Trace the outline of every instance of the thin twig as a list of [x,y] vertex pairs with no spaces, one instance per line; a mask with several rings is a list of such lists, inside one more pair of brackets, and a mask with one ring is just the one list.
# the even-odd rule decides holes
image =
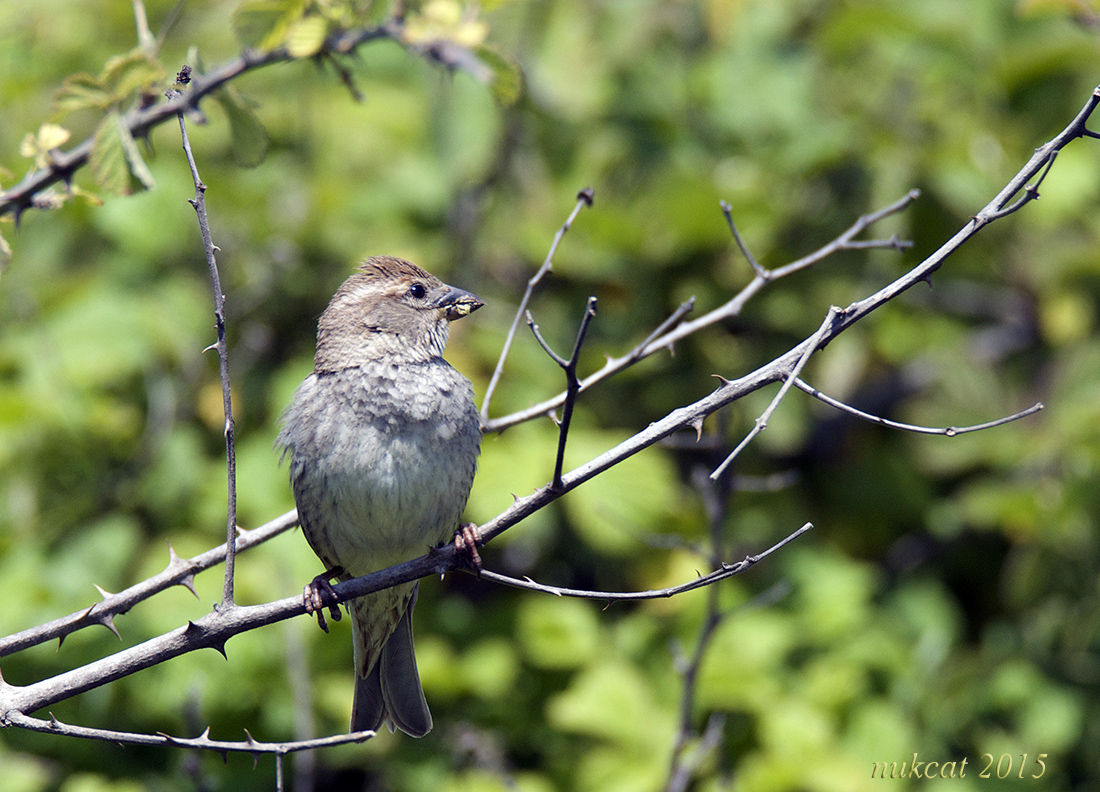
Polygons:
[[940,435],[950,437],[983,430],[1006,424],[1034,414],[1044,409],[1043,403],[1039,402],[1021,411],[1004,417],[980,424],[961,427],[954,426],[944,427],[927,427],[889,420],[866,412],[828,396],[807,383],[800,378],[796,378],[794,384],[808,394],[833,407],[869,422],[892,428],[918,433]]
[[759,264],[748,248],[740,234],[732,217],[732,206],[727,202],[723,200],[720,203],[720,208],[727,222],[727,224],[737,245],[748,262],[758,277],[768,279],[769,275],[767,270]]
[[529,578],[519,579],[482,569],[479,578],[520,589],[563,597],[609,601],[633,601],[668,598],[686,592],[702,588],[746,571],[757,563],[801,536],[814,527],[808,522],[782,540],[758,554],[747,556],[740,561],[730,564],[723,563],[716,569],[691,581],[667,588],[641,591],[617,592],[574,589],[541,584]]
[[885,248],[903,250],[912,247],[912,241],[898,239],[896,235],[887,240],[856,241],[852,239],[874,224],[887,217],[902,211],[921,196],[920,189],[912,189],[902,198],[879,210],[859,217],[845,232],[828,244],[808,255],[788,264],[770,271],[769,276],[770,281],[778,279],[810,266],[827,257],[843,250],[874,248]]
[[567,390],[561,419],[558,421],[559,437],[554,473],[551,485],[553,489],[561,489],[565,449],[572,416],[580,386],[576,373],[580,350],[587,333],[591,320],[596,316],[597,298],[590,295],[576,337],[573,350],[569,359],[564,359],[555,353],[542,336],[530,312],[526,312],[527,322],[538,342],[544,350],[564,371],[567,379]]
[[[227,344],[225,332],[225,300],[221,285],[215,254],[218,249],[212,241],[205,205],[205,192],[207,188],[200,178],[190,145],[186,125],[185,114],[181,111],[178,115],[182,144],[195,186],[195,198],[188,200],[196,212],[213,290],[214,297],[217,340],[214,346],[218,354],[223,400],[224,425],[227,465],[227,512],[225,573],[222,600],[222,608],[232,608],[234,604],[234,582],[237,503],[235,438]],[[188,81],[189,68],[180,73],[181,81]],[[173,90],[168,92],[170,99],[179,95]]]
[[832,305],[826,317],[815,334],[804,344],[805,352],[800,356],[778,392],[766,409],[756,420],[752,430],[711,474],[711,480],[717,480],[733,461],[752,439],[766,429],[770,417],[797,378],[811,355],[821,347],[822,340],[841,310]]
[[503,368],[521,320],[526,314],[528,305],[535,289],[544,276],[552,271],[552,262],[556,249],[578,215],[582,208],[593,206],[594,192],[590,187],[577,193],[577,203],[566,220],[555,235],[554,239],[541,267],[529,280],[524,294],[505,340],[499,359],[492,375],[482,404],[481,419],[483,427],[489,423],[490,402],[502,374]]

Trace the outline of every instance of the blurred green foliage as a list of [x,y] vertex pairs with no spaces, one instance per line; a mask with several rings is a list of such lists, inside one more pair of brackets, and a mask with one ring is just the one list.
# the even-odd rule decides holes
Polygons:
[[[583,186],[597,196],[571,229],[532,308],[550,343],[567,350],[588,294],[600,299],[582,370],[627,350],[691,295],[700,313],[722,303],[750,278],[717,208],[723,198],[758,260],[776,266],[812,251],[852,222],[919,187],[922,199],[870,233],[913,239],[913,250],[845,253],[764,290],[743,313],[585,393],[575,417],[566,466],[577,466],[656,419],[809,336],[829,308],[869,294],[933,251],[995,194],[1032,152],[1071,120],[1100,78],[1095,10],[1090,2],[912,0],[506,1],[481,4],[480,12],[438,0],[417,11],[422,36],[438,31],[478,48],[493,71],[491,86],[381,40],[340,62],[365,98],[356,103],[332,62],[302,61],[255,70],[204,107],[209,123],[190,126],[226,290],[239,454],[240,524],[254,527],[294,505],[272,446],[279,413],[310,366],[316,316],[360,256],[401,254],[487,299],[488,307],[456,327],[449,356],[483,394],[517,301]],[[734,494],[720,529],[729,561],[767,547],[809,519],[817,529],[720,589],[724,613],[698,674],[694,728],[723,713],[722,737],[697,768],[694,790],[1018,789],[1086,790],[1100,785],[1100,530],[1100,204],[1100,145],[1080,140],[1061,153],[1035,204],[989,227],[950,259],[931,284],[883,308],[811,361],[806,377],[824,391],[888,418],[941,426],[984,422],[1042,400],[1048,409],[1023,422],[956,438],[910,435],[855,422],[793,391],[734,471],[739,474],[799,473],[792,489]],[[164,568],[168,540],[185,557],[223,541],[225,498],[222,423],[209,291],[176,124],[113,154],[150,172],[113,186],[155,189],[118,199],[85,168],[74,179],[88,199],[0,226],[14,256],[0,282],[0,633],[15,632],[76,610]],[[394,735],[317,754],[320,789],[649,791],[664,788],[679,719],[683,684],[674,659],[695,645],[708,601],[704,592],[630,606],[545,598],[455,576],[422,585],[416,645],[437,729],[421,742]],[[189,655],[52,708],[60,720],[122,730],[255,738],[273,741],[345,730],[352,695],[347,623],[328,636],[301,620],[234,638],[221,656]],[[635,589],[674,585],[705,569],[706,517],[691,474],[711,456],[683,443],[647,451],[518,526],[483,551],[488,567],[574,588]],[[99,0],[0,3],[0,158],[7,188],[48,151],[54,121],[83,141],[120,97],[60,115],[77,89],[134,92],[159,73],[143,58],[134,83],[111,61],[136,46],[131,3]],[[272,789],[273,763],[61,740],[9,729],[0,734],[0,787],[16,791]],[[207,66],[236,55],[235,31],[294,30],[296,54],[316,52],[319,34],[359,13],[378,21],[387,10],[367,3],[205,2],[184,4],[156,59],[174,74],[194,44]],[[483,522],[551,476],[555,431],[545,419],[487,438],[468,518]],[[238,599],[253,603],[293,595],[320,567],[296,532],[239,558]],[[494,416],[525,407],[560,390],[561,375],[527,334],[520,335],[493,404]],[[116,619],[127,646],[201,616],[220,592],[219,574],[198,577],[199,602],[180,588]],[[102,629],[3,659],[4,679],[17,685],[116,651],[119,641]],[[872,763],[907,761],[915,751],[926,761],[970,760],[965,781],[871,781]],[[1041,782],[977,778],[983,754],[1047,758]],[[758,392],[705,426],[731,449],[772,396]],[[308,659],[309,712],[296,711],[287,663],[298,646]],[[147,0],[153,33],[172,13],[173,0]]]

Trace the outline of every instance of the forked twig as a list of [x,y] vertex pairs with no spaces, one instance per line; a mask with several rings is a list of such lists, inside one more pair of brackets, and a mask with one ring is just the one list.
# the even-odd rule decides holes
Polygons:
[[559,436],[555,466],[551,489],[561,490],[565,447],[572,416],[580,386],[576,371],[581,347],[591,321],[596,316],[597,298],[590,295],[577,333],[573,349],[569,359],[564,359],[555,353],[542,336],[538,326],[534,321],[530,311],[526,312],[527,322],[538,342],[544,350],[564,371],[567,379],[567,390],[561,419],[557,421],[559,428]]
[[820,348],[822,340],[836,318],[842,311],[835,306],[831,306],[827,315],[815,334],[804,345],[804,351],[784,380],[783,384],[776,395],[761,415],[756,419],[752,430],[710,475],[711,480],[717,480],[750,441],[767,428],[768,420],[799,375],[812,354]]
[[566,220],[557,232],[541,267],[529,280],[524,294],[505,340],[502,350],[486,391],[481,410],[481,419],[483,427],[488,423],[490,403],[502,373],[504,365],[515,337],[521,319],[526,315],[529,303],[535,289],[544,276],[552,271],[553,257],[561,241],[582,209],[593,205],[594,197],[593,188],[587,188],[577,193],[577,203]]

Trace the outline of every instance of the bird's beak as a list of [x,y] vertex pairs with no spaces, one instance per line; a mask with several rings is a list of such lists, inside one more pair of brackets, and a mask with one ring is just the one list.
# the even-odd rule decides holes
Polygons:
[[448,291],[436,301],[435,306],[441,309],[448,321],[453,321],[462,317],[466,316],[484,305],[483,301],[471,293],[455,287],[448,287]]

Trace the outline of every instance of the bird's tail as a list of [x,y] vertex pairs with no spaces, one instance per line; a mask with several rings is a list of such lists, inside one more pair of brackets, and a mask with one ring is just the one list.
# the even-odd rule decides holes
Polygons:
[[351,719],[351,731],[378,730],[385,722],[392,731],[395,727],[414,737],[422,737],[432,729],[432,720],[419,678],[414,651],[411,618],[417,595],[417,584],[412,584],[370,594],[353,601],[351,608],[357,677]]

